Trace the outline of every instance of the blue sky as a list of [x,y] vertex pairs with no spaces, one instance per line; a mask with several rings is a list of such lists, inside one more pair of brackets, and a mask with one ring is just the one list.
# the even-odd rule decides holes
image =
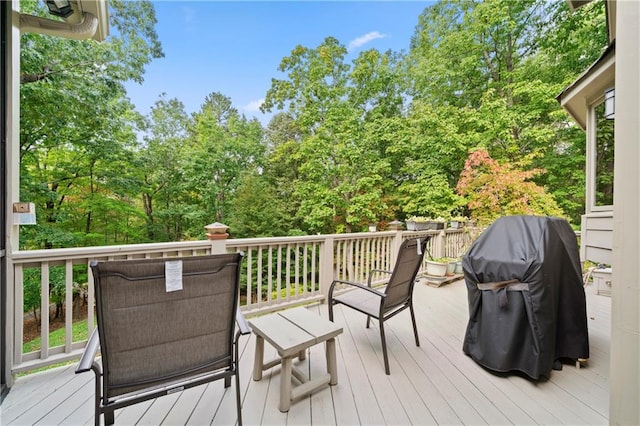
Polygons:
[[161,93],[181,101],[189,114],[198,110],[208,93],[219,92],[231,99],[235,108],[248,117],[257,117],[265,126],[269,118],[257,109],[270,85],[272,78],[283,78],[277,68],[283,58],[290,55],[292,49],[299,44],[314,49],[328,36],[335,37],[349,49],[348,62],[354,59],[360,51],[372,48],[380,50],[407,51],[420,13],[431,3],[426,1],[259,1],[255,2],[243,1],[224,2],[220,1],[155,1],[157,19],[156,29],[166,57],[153,61],[147,68],[142,85],[132,83],[127,85],[128,94],[138,111],[146,115]]

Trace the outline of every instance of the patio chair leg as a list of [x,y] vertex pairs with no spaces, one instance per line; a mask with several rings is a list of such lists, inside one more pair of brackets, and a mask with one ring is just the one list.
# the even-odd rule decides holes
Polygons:
[[235,378],[236,396],[237,414],[238,426],[242,426],[242,416],[240,390],[240,384],[239,375],[237,369],[236,370]]
[[370,328],[370,322],[371,318],[368,314],[367,317],[367,319],[366,328]]
[[[95,374],[95,378],[94,407],[94,422],[95,426],[100,426],[100,420],[101,412],[100,408],[101,400],[101,376],[98,369],[91,367]],[[106,414],[105,417],[105,424],[107,424],[106,421]]]
[[412,302],[410,305],[410,311],[413,327],[416,344],[416,346],[420,346],[419,338],[417,330],[416,322],[415,317],[413,306]]
[[333,302],[331,301],[329,301],[329,307],[328,305],[329,315],[329,319],[332,323],[333,321]]
[[224,379],[224,387],[227,388],[231,386],[231,376],[226,376]]
[[385,373],[390,376],[390,371],[388,358],[384,328],[384,323],[385,322],[381,321],[379,322],[380,328],[381,342],[382,344],[383,354],[385,369]]
[[[113,425],[114,423],[114,411],[112,410],[108,411],[107,411],[104,413],[105,425]],[[99,418],[98,416],[98,420],[99,422]]]

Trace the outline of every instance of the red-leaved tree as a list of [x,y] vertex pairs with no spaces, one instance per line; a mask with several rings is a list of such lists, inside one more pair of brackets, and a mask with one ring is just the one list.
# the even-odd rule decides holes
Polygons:
[[517,163],[509,163],[501,164],[492,158],[486,149],[478,149],[471,152],[468,156],[456,187],[457,193],[467,199],[467,205],[473,218],[484,224],[489,223],[502,216],[523,214],[532,215],[540,215],[563,216],[563,212],[549,193],[542,187],[531,181],[532,178],[546,171],[542,169],[521,170],[531,159],[526,158]]

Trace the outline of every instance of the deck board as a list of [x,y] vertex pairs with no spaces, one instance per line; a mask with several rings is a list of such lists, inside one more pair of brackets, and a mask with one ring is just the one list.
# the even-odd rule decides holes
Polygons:
[[[562,371],[553,371],[549,378],[535,382],[516,374],[495,374],[479,366],[461,351],[468,315],[466,286],[460,281],[435,288],[418,283],[414,295],[420,347],[415,346],[409,313],[404,312],[385,323],[391,375],[385,375],[378,326],[374,321],[367,330],[364,315],[338,305],[334,309],[336,323],[343,325],[344,333],[337,337],[338,385],[325,388],[292,404],[288,414],[278,411],[280,376],[278,366],[264,372],[262,381],[253,381],[252,374],[255,337],[242,336],[240,349],[240,383],[244,424],[249,425],[329,425],[478,424],[499,425],[514,424],[523,425],[546,424],[593,425],[608,423],[609,401],[609,354],[611,298],[597,295],[587,286],[587,310],[591,357],[582,369],[565,363]],[[74,375],[75,365],[70,365],[19,378],[0,408],[0,424],[5,425],[30,425],[41,424],[80,425],[93,423],[93,373]],[[218,381],[116,411],[116,425],[172,425],[233,424],[235,420],[235,383],[225,390],[222,381]],[[306,374],[312,377],[326,373],[324,343],[310,347],[305,361],[294,363]],[[325,317],[329,317],[326,304],[308,308]],[[265,358],[276,357],[275,349],[265,344]]]

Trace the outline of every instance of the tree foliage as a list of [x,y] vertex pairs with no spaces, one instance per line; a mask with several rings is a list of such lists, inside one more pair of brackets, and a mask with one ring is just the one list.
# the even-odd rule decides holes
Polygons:
[[400,115],[403,105],[403,94],[397,69],[398,59],[390,52],[383,54],[374,50],[363,51],[350,65],[345,61],[347,49],[334,38],[328,37],[314,49],[298,46],[281,62],[279,70],[286,74],[287,79],[274,79],[263,106],[264,110],[286,109],[287,115],[299,131],[299,140],[289,139],[288,148],[298,163],[293,194],[298,203],[297,217],[306,228],[313,232],[331,232],[366,228],[368,223],[384,219],[389,212],[384,200],[390,183],[387,179],[391,172],[387,149],[392,140],[385,125]]
[[147,238],[151,241],[174,241],[182,239],[188,223],[185,206],[190,204],[190,198],[184,184],[186,177],[185,160],[187,145],[183,142],[188,138],[191,122],[184,109],[184,105],[176,99],[166,99],[166,95],[162,94],[151,110],[146,128],[145,145],[139,150],[137,164],[138,178],[141,183],[142,204],[146,218]]
[[262,125],[255,119],[248,119],[233,108],[229,98],[219,93],[210,93],[198,112],[194,114],[192,128],[184,166],[189,172],[186,176],[186,191],[192,194],[199,209],[191,212],[192,220],[203,225],[214,221],[223,222],[227,219],[231,201],[241,181],[241,177],[245,171],[252,171],[262,167],[265,149]]
[[[121,174],[132,162],[131,152],[136,146],[136,129],[141,119],[126,97],[124,82],[130,79],[141,82],[145,64],[163,55],[154,29],[155,17],[152,5],[149,1],[133,2],[113,1],[110,16],[115,35],[102,43],[64,39],[36,34],[24,34],[21,40],[21,113],[20,154],[22,175],[27,177],[21,183],[22,196],[37,202],[40,221],[35,239],[23,240],[23,245],[30,248],[66,246],[127,241],[123,236],[132,233],[123,227],[134,225],[139,216],[131,200],[137,196],[138,188],[129,176]],[[20,3],[24,12],[41,13],[43,7],[39,2],[25,1]],[[107,209],[101,202],[118,198],[119,209]],[[111,223],[108,230],[101,223]],[[97,210],[109,213],[106,217]]]
[[542,215],[557,216],[561,215],[561,211],[551,196],[541,187],[530,180],[544,171],[539,169],[524,170],[530,159],[525,157],[516,165],[508,163],[502,164],[490,157],[486,149],[479,149],[470,153],[460,177],[457,187],[457,192],[468,200],[468,208],[472,213],[472,217],[483,223],[489,223],[502,216],[513,215]]
[[[603,3],[598,1],[570,13],[566,2],[491,0],[438,1],[426,7],[418,19],[408,52],[381,52],[372,48],[352,55],[335,37],[327,37],[315,47],[297,45],[281,61],[265,97],[262,111],[275,113],[267,126],[240,113],[228,96],[217,90],[204,95],[200,109],[189,117],[181,101],[161,94],[146,118],[139,115],[125,96],[125,81],[143,82],[145,66],[164,54],[154,29],[156,20],[152,2],[109,2],[112,34],[105,43],[67,40],[34,34],[22,35],[20,154],[23,198],[37,203],[39,225],[21,229],[23,248],[45,248],[203,238],[205,224],[217,221],[230,225],[232,236],[243,237],[360,231],[372,222],[380,224],[414,215],[442,217],[464,213],[488,221],[502,214],[529,213],[563,215],[576,223],[584,210],[584,133],[572,125],[554,97],[597,57],[606,43]],[[22,10],[33,13],[44,6],[36,1],[22,1]],[[604,173],[601,192],[610,194]]]

